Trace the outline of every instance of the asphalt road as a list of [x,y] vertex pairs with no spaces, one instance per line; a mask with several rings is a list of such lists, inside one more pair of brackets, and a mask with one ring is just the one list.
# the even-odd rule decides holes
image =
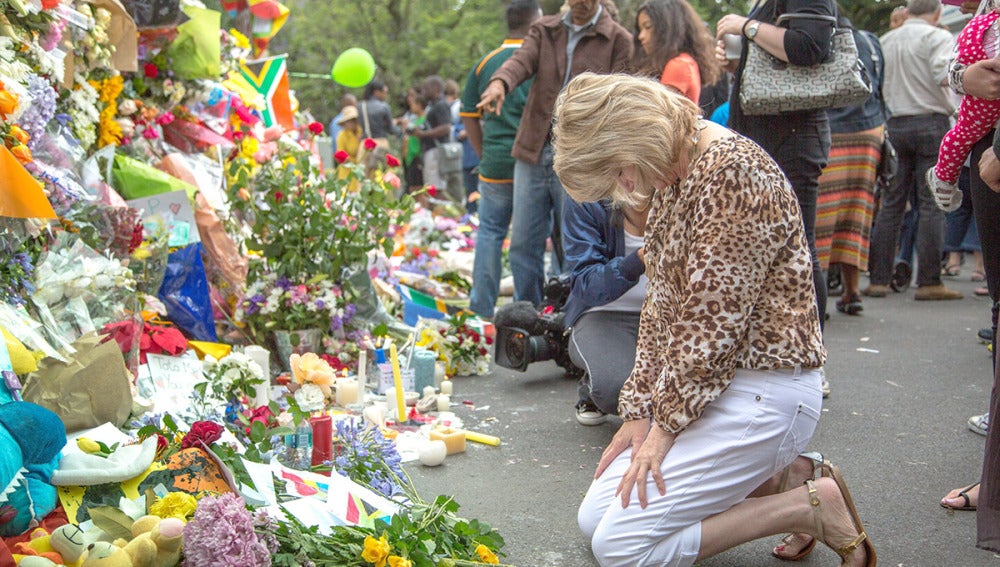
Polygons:
[[[863,315],[851,318],[832,309],[825,336],[830,359],[826,368],[833,394],[824,402],[823,417],[810,446],[841,467],[876,548],[881,566],[1000,567],[1000,557],[975,548],[975,513],[944,511],[937,502],[948,490],[979,479],[985,438],[966,430],[967,417],[985,412],[992,381],[990,355],[975,333],[989,322],[989,300],[972,295],[978,284],[968,281],[968,265],[963,276],[946,282],[967,295],[959,301],[915,302],[912,290],[880,299],[865,298]],[[449,457],[442,467],[407,466],[419,491],[428,501],[438,494],[451,494],[462,507],[459,514],[491,523],[507,540],[505,563],[523,566],[597,566],[576,523],[577,508],[593,474],[600,453],[617,428],[618,420],[596,427],[579,426],[574,417],[576,386],[552,362],[535,363],[523,374],[499,368],[489,376],[455,378],[455,401],[469,401],[480,409],[464,406],[456,410],[469,428],[502,437],[501,447],[470,444],[467,453]],[[708,567],[755,567],[789,565],[769,555],[779,536],[748,543],[699,564]],[[837,555],[819,545],[801,565],[838,565]]]

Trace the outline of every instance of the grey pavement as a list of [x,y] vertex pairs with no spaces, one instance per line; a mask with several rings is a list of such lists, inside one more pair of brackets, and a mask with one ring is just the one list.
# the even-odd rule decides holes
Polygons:
[[[809,449],[821,451],[842,469],[883,566],[1000,567],[1000,557],[975,548],[975,513],[946,511],[937,502],[950,489],[979,480],[985,438],[966,430],[967,417],[985,412],[992,381],[990,355],[975,333],[989,322],[989,300],[972,294],[980,284],[970,282],[968,265],[960,278],[946,278],[946,284],[965,293],[964,300],[914,302],[913,289],[884,298],[864,298],[864,313],[856,318],[836,312],[832,297],[825,338],[829,354],[827,374],[833,389]],[[575,421],[576,384],[551,362],[533,364],[524,374],[501,368],[489,376],[455,378],[455,400],[472,402],[455,410],[469,428],[502,437],[501,447],[470,444],[466,453],[449,457],[441,467],[407,466],[417,488],[427,501],[439,494],[452,494],[461,506],[460,515],[485,521],[497,528],[507,541],[505,563],[523,566],[597,566],[576,523],[577,508],[593,474],[599,456],[620,422],[616,420],[597,427],[583,427]],[[745,544],[699,564],[708,567],[754,567],[790,565],[769,556],[780,535]],[[838,565],[837,555],[819,545],[801,565]]]

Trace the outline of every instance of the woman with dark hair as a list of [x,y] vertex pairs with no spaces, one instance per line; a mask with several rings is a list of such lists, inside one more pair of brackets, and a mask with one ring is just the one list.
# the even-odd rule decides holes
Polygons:
[[698,104],[702,85],[713,85],[720,76],[720,67],[714,56],[714,39],[697,13],[686,0],[647,0],[638,8],[634,32],[634,58],[632,67],[634,73],[657,78],[664,85],[673,89]]

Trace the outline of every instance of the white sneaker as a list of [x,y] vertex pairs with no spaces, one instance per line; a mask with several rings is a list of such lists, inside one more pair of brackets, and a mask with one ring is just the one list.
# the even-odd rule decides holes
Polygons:
[[967,423],[968,428],[972,431],[981,435],[987,435],[989,419],[989,412],[982,415],[975,415],[970,417]]
[[585,403],[577,407],[576,416],[578,423],[585,426],[594,426],[604,424],[607,420],[607,415],[595,406],[589,403]]

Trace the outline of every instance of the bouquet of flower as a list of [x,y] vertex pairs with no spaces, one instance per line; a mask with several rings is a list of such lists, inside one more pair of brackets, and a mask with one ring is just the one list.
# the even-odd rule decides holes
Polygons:
[[396,448],[395,442],[384,437],[377,427],[368,427],[351,419],[342,419],[336,423],[335,459],[332,464],[337,472],[390,498],[405,493],[404,488],[407,478],[400,465],[402,460]]
[[250,285],[243,300],[238,305],[235,317],[236,323],[246,323],[255,335],[275,330],[298,330],[318,328],[326,333],[339,330],[354,317],[355,307],[345,301],[343,289],[322,274],[298,282],[271,273],[260,276]]
[[468,322],[473,317],[470,311],[461,311],[445,321],[422,319],[418,327],[417,345],[437,352],[439,359],[445,362],[449,374],[464,375],[478,375],[490,373],[490,352],[488,347],[493,344],[493,340],[475,329]]
[[262,368],[246,354],[240,353],[232,353],[217,361],[211,354],[204,357],[202,373],[208,381],[194,386],[203,397],[207,397],[210,392],[215,399],[225,402],[254,398],[256,387],[267,382]]
[[292,378],[297,387],[293,393],[293,397],[299,410],[303,412],[310,412],[319,410],[324,408],[326,403],[333,395],[332,388],[337,374],[328,362],[315,353],[308,353],[301,355],[295,353],[290,356],[290,363]]

